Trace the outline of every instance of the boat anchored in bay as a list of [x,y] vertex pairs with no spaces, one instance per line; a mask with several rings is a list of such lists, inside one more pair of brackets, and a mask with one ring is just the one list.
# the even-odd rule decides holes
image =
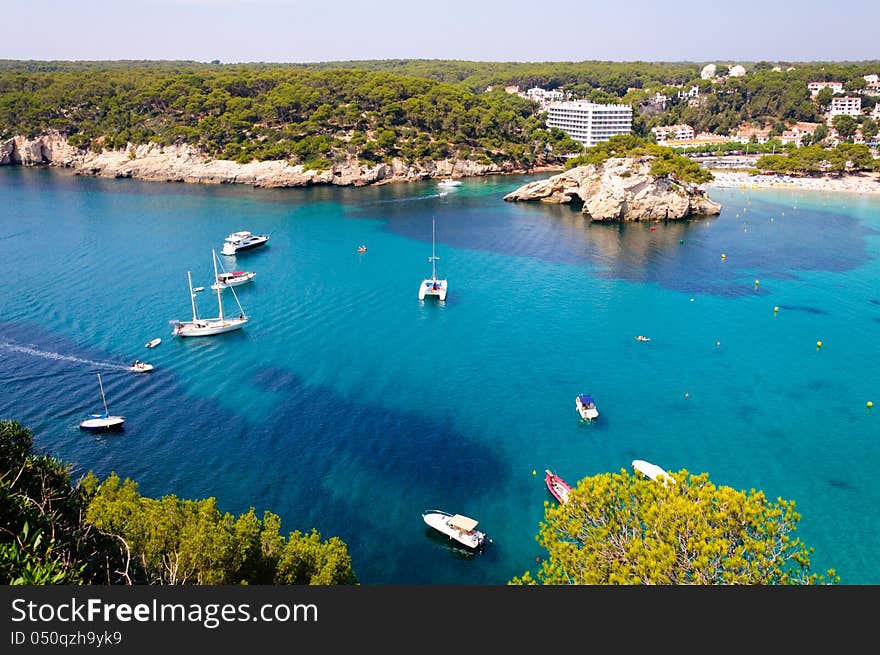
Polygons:
[[[211,318],[199,318],[196,303],[196,292],[193,288],[192,283],[191,272],[187,271],[187,275],[191,300],[192,312],[192,319],[188,321],[173,320],[173,335],[184,337],[210,336],[240,329],[246,324],[248,320],[233,288],[229,287],[241,313],[237,318],[229,318],[224,316],[220,286],[216,288],[218,311],[218,316]],[[212,255],[214,267],[214,278],[218,277],[216,252],[212,249]]]
[[434,509],[423,512],[422,516],[425,523],[436,530],[470,549],[476,550],[482,547],[487,541],[491,541],[484,532],[477,530],[478,521],[466,516],[458,514],[454,515],[441,510]]
[[576,397],[576,408],[582,419],[586,421],[591,421],[597,418],[599,414],[591,395],[587,394],[581,394]]
[[545,483],[551,493],[560,503],[564,503],[568,501],[571,490],[571,486],[560,477],[552,472],[548,468],[545,471]]
[[102,402],[104,409],[102,414],[95,413],[91,414],[89,418],[80,423],[80,428],[85,430],[98,431],[106,431],[120,429],[122,428],[125,420],[124,416],[110,415],[107,403],[100,373],[97,374]]
[[229,256],[237,254],[239,252],[259,247],[265,245],[269,239],[269,235],[255,235],[248,231],[240,231],[229,234],[225,239],[221,254]]
[[445,301],[448,287],[446,279],[438,279],[436,271],[436,262],[439,258],[435,252],[435,221],[432,219],[432,256],[428,259],[432,264],[432,277],[424,280],[420,286],[418,296],[419,300],[424,300],[426,296],[431,296],[436,297],[441,301]]

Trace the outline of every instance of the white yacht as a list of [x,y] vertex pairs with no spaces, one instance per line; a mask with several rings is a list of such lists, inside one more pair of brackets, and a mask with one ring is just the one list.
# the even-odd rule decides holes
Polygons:
[[423,280],[420,286],[418,296],[419,300],[424,300],[426,296],[432,296],[436,297],[441,301],[445,301],[447,294],[447,279],[437,279],[436,266],[436,261],[440,258],[435,255],[435,234],[434,221],[432,221],[432,255],[429,259],[432,264],[432,274],[431,278]]
[[486,534],[475,529],[478,524],[477,520],[458,514],[453,515],[441,510],[434,509],[423,512],[422,516],[426,524],[469,548],[474,549],[480,548],[487,540]]
[[446,188],[451,187],[457,187],[462,185],[461,181],[450,178],[446,178],[438,182],[438,186]]
[[242,251],[252,249],[264,245],[269,239],[269,235],[255,235],[248,231],[238,231],[227,236],[224,242],[221,254],[230,256]]
[[[192,308],[192,319],[188,321],[170,321],[173,325],[173,335],[184,337],[210,336],[240,329],[249,321],[240,304],[233,288],[229,287],[232,294],[241,312],[237,318],[224,317],[221,293],[221,288],[215,284],[218,307],[218,316],[211,318],[199,318],[195,300],[197,292],[193,289],[190,271],[187,272]],[[214,262],[214,275],[217,280],[217,261],[216,252],[212,250],[212,255]]]

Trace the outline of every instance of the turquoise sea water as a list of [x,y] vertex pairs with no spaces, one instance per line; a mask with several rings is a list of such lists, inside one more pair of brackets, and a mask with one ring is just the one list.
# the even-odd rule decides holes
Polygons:
[[[316,529],[347,542],[359,580],[366,584],[501,584],[535,566],[544,553],[534,542],[549,494],[541,473],[549,467],[573,484],[586,475],[629,468],[632,459],[646,459],[667,469],[709,473],[713,482],[794,500],[802,517],[797,535],[814,548],[813,570],[835,568],[845,584],[880,584],[880,371],[880,198],[792,191],[712,190],[725,209],[717,218],[674,224],[591,225],[568,207],[504,203],[501,197],[532,177],[502,177],[472,180],[442,196],[432,182],[356,189],[331,188],[263,190],[79,178],[57,171],[0,168],[0,250],[6,278],[0,293],[0,415],[32,427],[37,447],[103,476],[113,471],[136,480],[146,496],[216,497],[223,511],[270,510],[282,516],[284,531]],[[268,247],[225,260],[228,269],[256,270],[255,282],[235,289],[251,321],[243,331],[206,339],[174,339],[168,320],[190,317],[186,272],[200,285],[210,286],[211,253],[229,232],[243,229],[272,235]],[[420,513],[434,507],[475,517],[495,542],[477,557],[463,557],[431,534]],[[78,422],[101,406],[95,373],[101,371],[111,412],[127,416],[123,433],[100,436],[79,431]],[[450,281],[446,305],[417,300],[418,284],[430,274],[431,220],[436,218],[438,273]],[[573,402],[580,392],[592,393],[601,414],[597,422],[582,425]],[[137,357],[156,365],[152,375],[136,375],[123,369]],[[215,315],[217,301],[208,288],[198,299],[202,315]],[[143,344],[158,335],[164,342],[152,351]]]

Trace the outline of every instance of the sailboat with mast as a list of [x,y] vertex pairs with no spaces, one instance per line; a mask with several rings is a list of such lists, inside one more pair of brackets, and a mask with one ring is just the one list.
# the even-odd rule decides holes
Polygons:
[[99,431],[97,430],[112,430],[122,428],[125,418],[122,416],[110,416],[100,373],[97,374],[102,401],[105,413],[102,414],[92,413],[89,418],[80,423],[80,429]]
[[[210,336],[240,329],[250,320],[245,314],[233,287],[228,287],[236,301],[240,312],[238,318],[231,318],[224,316],[222,299],[221,295],[222,291],[220,286],[216,286],[216,291],[218,307],[218,316],[210,318],[200,318],[196,306],[196,297],[197,291],[193,289],[191,272],[187,271],[187,275],[190,293],[192,310],[192,319],[188,321],[181,321],[177,320],[171,321],[173,325],[173,335],[183,337]],[[217,260],[216,251],[212,249],[212,254],[214,270],[214,279],[218,280]]]
[[435,247],[435,220],[432,219],[432,256],[428,259],[432,264],[432,273],[431,278],[423,280],[420,286],[418,296],[419,300],[424,300],[426,296],[432,296],[436,297],[441,301],[445,301],[447,293],[447,279],[437,279],[436,265],[436,261],[440,258],[436,256]]

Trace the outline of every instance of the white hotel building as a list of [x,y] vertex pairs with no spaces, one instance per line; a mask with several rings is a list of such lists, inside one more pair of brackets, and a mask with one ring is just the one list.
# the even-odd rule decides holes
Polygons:
[[616,135],[631,133],[633,107],[623,104],[598,104],[584,101],[552,102],[548,108],[547,126],[560,128],[573,139],[582,143],[587,147],[592,147]]
[[861,111],[861,97],[836,97],[832,99],[829,115],[832,117],[839,115],[847,115],[855,117],[860,115]]

